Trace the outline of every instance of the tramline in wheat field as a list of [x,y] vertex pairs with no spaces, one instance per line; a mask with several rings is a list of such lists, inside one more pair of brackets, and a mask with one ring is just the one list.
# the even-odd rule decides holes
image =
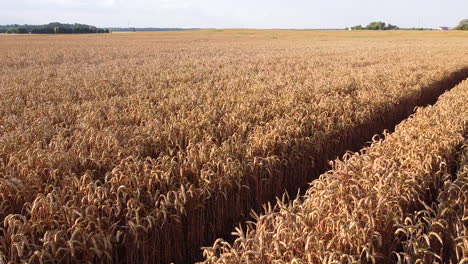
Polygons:
[[[57,36],[0,36],[0,263],[192,263],[198,261],[209,263],[309,263],[340,262],[413,263],[417,261],[453,263],[468,261],[466,163],[467,107],[468,47],[467,35],[463,32],[377,32],[254,30],[201,30],[177,32]],[[422,108],[408,119],[417,106]],[[343,154],[363,149],[359,154]],[[300,187],[303,194],[294,199]],[[335,160],[329,172],[329,160]],[[286,192],[291,199],[284,200]]]

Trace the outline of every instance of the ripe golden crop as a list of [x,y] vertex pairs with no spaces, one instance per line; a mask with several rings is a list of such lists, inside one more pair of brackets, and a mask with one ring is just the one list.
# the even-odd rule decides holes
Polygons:
[[[393,263],[432,263],[436,262],[459,263],[468,259],[467,208],[468,186],[466,176],[466,137],[468,129],[468,80],[442,96],[435,105],[420,109],[410,118],[401,123],[393,134],[386,134],[385,140],[377,140],[359,153],[345,155],[343,160],[335,160],[332,169],[313,182],[305,195],[297,198],[288,204],[280,200],[273,208],[269,203],[263,215],[255,215],[255,221],[248,224],[246,232],[237,227],[235,234],[237,238],[232,245],[220,239],[211,247],[205,249],[206,263]],[[449,175],[456,160],[459,155],[458,175]],[[438,195],[438,203],[431,204]]]
[[327,168],[328,161],[350,149],[358,149],[375,134],[394,125],[411,112],[415,106],[431,102],[440,93],[467,75],[468,45],[465,32],[365,32],[206,30],[181,32],[60,36],[0,36],[0,200],[0,260],[7,262],[99,262],[156,263],[193,261],[201,256],[201,247],[211,245],[217,238],[226,234],[253,209],[258,212],[263,204],[286,192],[295,193]]

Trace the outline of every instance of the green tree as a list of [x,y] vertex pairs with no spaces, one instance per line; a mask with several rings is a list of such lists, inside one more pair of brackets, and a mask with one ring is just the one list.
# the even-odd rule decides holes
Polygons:
[[387,25],[385,22],[378,21],[380,22],[372,22],[365,27],[360,26],[362,25],[358,25],[350,28],[353,30],[396,30],[400,28],[394,25],[390,24]]
[[360,25],[358,25],[350,28],[353,30],[364,30],[365,28]]
[[17,29],[17,33],[20,34],[25,34],[29,33],[28,29],[25,27],[20,27]]
[[395,25],[389,24],[388,24],[386,28],[386,30],[396,30],[400,28]]
[[370,24],[366,26],[366,29],[369,30],[385,30],[386,28],[386,23],[384,22],[371,22]]
[[461,21],[460,22],[454,29],[457,30],[468,30],[468,19],[465,19]]
[[64,24],[57,22],[53,22],[45,25],[16,25],[18,24],[0,26],[0,33],[15,33],[24,34],[28,33],[41,34],[66,34],[99,33],[108,33],[109,31],[105,29],[83,24]]
[[31,33],[36,34],[53,34],[54,32],[54,28],[46,26],[34,26],[31,31]]

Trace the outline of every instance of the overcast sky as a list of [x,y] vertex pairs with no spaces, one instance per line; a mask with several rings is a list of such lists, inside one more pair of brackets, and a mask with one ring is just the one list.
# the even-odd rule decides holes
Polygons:
[[454,26],[462,19],[468,18],[468,0],[330,0],[181,0],[0,0],[0,24],[43,24],[51,22],[82,23],[103,27],[176,27],[217,28],[342,28],[359,24],[366,24],[372,21],[384,21],[403,27],[421,27]]

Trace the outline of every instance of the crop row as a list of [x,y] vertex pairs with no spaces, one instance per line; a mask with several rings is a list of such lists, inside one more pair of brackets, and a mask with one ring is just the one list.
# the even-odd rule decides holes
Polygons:
[[[250,223],[245,231],[238,227],[235,233],[237,238],[232,245],[220,239],[211,247],[205,249],[206,263],[329,263],[333,262],[360,263],[394,263],[399,259],[408,263],[418,263],[417,257],[425,263],[436,261],[466,261],[467,248],[466,219],[466,171],[462,168],[456,182],[447,181],[447,177],[456,165],[458,150],[464,142],[468,127],[468,80],[441,96],[436,105],[421,108],[410,118],[398,125],[394,133],[385,135],[385,140],[374,140],[371,146],[353,154],[346,154],[342,160],[335,160],[332,169],[313,182],[305,195],[287,203],[279,200],[276,206],[266,205],[264,214],[255,216],[255,221]],[[434,202],[440,189],[438,210],[431,209],[430,205]]]
[[447,88],[466,76],[466,56],[460,56],[464,41],[419,40],[413,41],[376,39],[372,40],[351,39],[316,41],[305,39],[271,40],[259,39],[212,39],[208,36],[181,35],[149,35],[92,37],[80,36],[4,36],[1,43],[0,80],[2,97],[0,109],[0,217],[3,221],[0,251],[5,261],[123,262],[132,263],[189,262],[201,255],[200,247],[210,245],[218,237],[229,233],[233,226],[252,210],[260,210],[262,205],[287,191],[294,193],[326,168],[328,159],[334,158],[348,149],[355,149],[372,136],[393,125],[412,112],[415,106],[431,102]]
[[397,224],[397,228],[396,234],[402,236],[402,246],[401,251],[397,252],[400,263],[466,263],[468,260],[468,147],[466,139],[458,155],[458,163],[454,171],[445,174],[444,180],[436,201],[431,204],[425,204],[424,208],[409,215],[402,221]]

